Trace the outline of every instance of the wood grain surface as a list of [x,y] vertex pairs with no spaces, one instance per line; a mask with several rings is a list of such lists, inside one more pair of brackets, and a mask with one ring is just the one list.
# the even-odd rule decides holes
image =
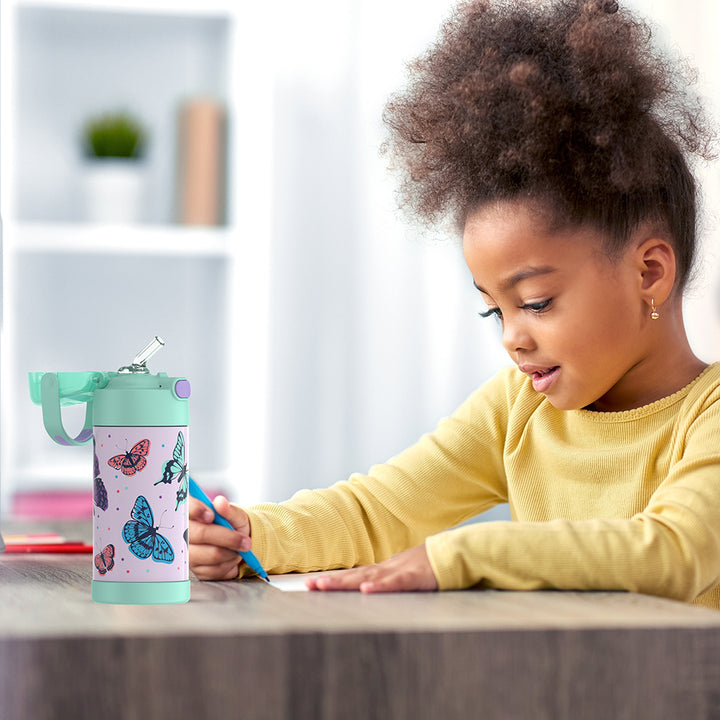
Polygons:
[[556,720],[720,717],[720,613],[660,599],[622,593],[514,592],[480,591],[364,596],[353,593],[331,594],[281,591],[256,579],[211,584],[192,581],[192,600],[186,605],[144,606],[99,605],[90,600],[91,556],[0,555],[0,720],[40,720],[60,718],[112,718],[152,720],[220,717],[367,720],[373,718],[464,718]]

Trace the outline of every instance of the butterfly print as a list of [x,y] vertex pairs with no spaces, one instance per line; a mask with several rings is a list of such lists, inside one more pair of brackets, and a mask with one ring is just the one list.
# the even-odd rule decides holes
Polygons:
[[130,451],[111,457],[108,461],[108,465],[121,471],[125,476],[131,476],[140,471],[146,466],[147,462],[146,458],[149,453],[150,443],[150,439],[143,439],[135,444]]
[[165,463],[163,467],[163,474],[161,479],[154,484],[162,483],[169,484],[176,480],[180,485],[176,493],[176,508],[187,499],[189,479],[187,465],[185,461],[185,447],[184,438],[182,432],[178,432],[176,443],[173,452],[173,458]]
[[93,493],[94,503],[97,507],[104,511],[106,511],[108,507],[108,498],[105,486],[100,476],[100,470],[97,455],[94,451]]
[[131,513],[131,520],[125,523],[122,533],[123,539],[128,543],[130,551],[139,559],[146,559],[151,556],[155,562],[172,563],[174,559],[174,552],[168,540],[158,532],[159,527],[154,525],[154,517],[147,499],[142,495],[137,497]]
[[101,477],[98,476],[94,478],[94,502],[97,507],[104,511],[106,511],[108,507],[108,498],[106,489]]
[[95,555],[94,562],[96,568],[100,575],[104,575],[113,569],[114,565],[114,560],[115,550],[114,545],[108,544],[101,552]]
[[93,469],[93,477],[97,477],[100,475],[99,462],[97,455],[96,449],[95,438],[93,438],[93,456],[94,460]]

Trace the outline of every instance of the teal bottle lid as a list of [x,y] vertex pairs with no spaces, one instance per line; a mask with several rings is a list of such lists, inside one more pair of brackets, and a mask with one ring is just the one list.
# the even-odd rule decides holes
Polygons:
[[[31,401],[42,406],[44,426],[52,439],[62,445],[84,445],[92,439],[94,426],[157,426],[187,426],[189,422],[189,410],[190,382],[184,377],[168,377],[166,373],[150,374],[146,362],[165,342],[156,335],[135,357],[131,365],[122,367],[116,372],[93,372],[28,373]],[[86,404],[84,427],[74,438],[63,427],[61,407],[73,404]]]
[[96,390],[94,395],[93,422],[94,426],[187,426],[189,422],[189,409],[190,383],[185,377],[168,377],[167,373],[148,374],[112,372],[107,374],[108,382],[104,387]]

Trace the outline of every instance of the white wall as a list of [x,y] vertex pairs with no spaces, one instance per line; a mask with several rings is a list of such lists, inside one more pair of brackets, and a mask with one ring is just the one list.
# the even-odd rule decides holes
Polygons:
[[[720,44],[716,41],[720,26],[720,4],[712,0],[700,0],[686,3],[675,0],[627,0],[627,4],[652,22],[657,40],[672,53],[683,57],[698,70],[698,88],[706,100],[706,106],[715,120],[715,127],[720,129]],[[708,362],[720,358],[720,165],[715,162],[711,164],[702,163],[697,166],[696,171],[701,189],[701,225],[700,238],[702,245],[695,282],[688,288],[685,301],[685,315],[688,334],[696,353]]]
[[449,3],[396,1],[392,2],[311,2],[288,9],[277,40],[275,131],[275,228],[273,246],[270,406],[269,499],[281,500],[300,487],[325,485],[390,457],[429,430],[506,360],[497,341],[497,328],[477,317],[478,304],[458,243],[422,238],[405,224],[396,209],[393,185],[378,151],[383,135],[381,113],[388,94],[402,85],[405,62],[420,52],[433,37]]

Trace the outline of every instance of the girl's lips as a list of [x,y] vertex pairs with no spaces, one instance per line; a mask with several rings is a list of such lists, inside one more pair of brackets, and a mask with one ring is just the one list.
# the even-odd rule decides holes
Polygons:
[[559,374],[560,369],[559,365],[545,370],[538,370],[528,373],[531,378],[534,390],[539,393],[546,393],[556,380]]

